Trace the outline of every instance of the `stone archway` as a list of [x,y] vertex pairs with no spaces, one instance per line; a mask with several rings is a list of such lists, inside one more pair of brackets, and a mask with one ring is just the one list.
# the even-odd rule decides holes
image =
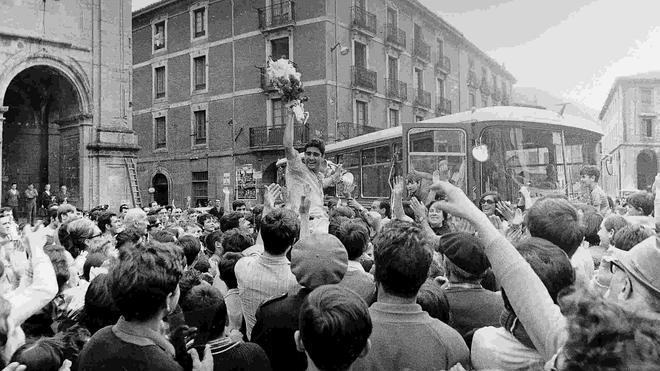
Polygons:
[[154,200],[160,205],[169,205],[169,183],[168,178],[164,174],[159,172],[153,176],[152,181],[152,185],[155,191],[154,194]]
[[638,154],[636,163],[637,173],[637,189],[651,191],[655,176],[658,172],[657,156],[653,150],[643,150]]
[[20,65],[28,67],[16,72],[12,69],[8,70],[11,80],[5,75],[0,83],[5,89],[1,91],[2,103],[7,109],[2,127],[2,179],[3,191],[9,183],[17,182],[21,191],[30,183],[34,183],[40,192],[45,184],[50,183],[54,192],[61,185],[67,185],[69,192],[69,202],[78,204],[81,190],[80,137],[79,123],[90,118],[86,110],[88,101],[84,99],[85,93],[78,89],[79,84],[70,79],[70,71],[65,71],[54,66],[55,62],[49,62],[41,65],[32,60]]

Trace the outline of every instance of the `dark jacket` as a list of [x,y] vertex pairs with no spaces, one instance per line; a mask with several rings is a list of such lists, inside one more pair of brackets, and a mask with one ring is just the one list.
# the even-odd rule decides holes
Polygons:
[[299,311],[305,298],[312,291],[306,288],[302,288],[297,292],[291,293],[272,298],[263,303],[256,312],[256,323],[252,331],[252,341],[263,348],[271,362],[271,366],[274,371],[283,370],[307,370],[307,359],[304,352],[298,352],[294,339],[294,333],[298,329]]
[[39,200],[38,202],[40,207],[45,208],[47,209],[53,202],[53,195],[51,191],[50,190],[47,194],[44,190],[39,196]]

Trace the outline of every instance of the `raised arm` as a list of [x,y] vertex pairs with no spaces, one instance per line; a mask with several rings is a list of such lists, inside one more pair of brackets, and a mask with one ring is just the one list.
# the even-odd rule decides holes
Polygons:
[[542,282],[529,265],[513,246],[492,224],[486,215],[475,206],[460,189],[447,182],[437,182],[432,187],[447,194],[447,200],[440,203],[442,209],[451,214],[469,220],[477,230],[486,248],[485,251],[498,281],[505,290],[514,311],[526,330],[536,348],[546,361],[550,360],[558,351],[565,341],[567,333],[565,319],[562,315],[559,308],[553,301]]
[[660,173],[656,175],[653,189],[655,194],[654,203],[654,214],[656,226],[660,225]]
[[[283,137],[283,143],[285,150],[286,157],[288,161],[292,161],[297,159],[298,153],[294,146],[294,114],[289,107],[289,114],[287,118],[284,132]],[[296,104],[294,102],[292,106]]]

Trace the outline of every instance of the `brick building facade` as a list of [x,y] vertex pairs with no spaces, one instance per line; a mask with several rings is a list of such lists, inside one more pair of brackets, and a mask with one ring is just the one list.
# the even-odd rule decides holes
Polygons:
[[138,172],[142,189],[154,188],[158,202],[182,204],[187,196],[192,196],[193,206],[221,196],[223,187],[228,186],[235,198],[253,198],[257,193],[251,187],[273,182],[276,176],[275,160],[284,156],[281,137],[286,113],[277,94],[262,76],[267,56],[290,58],[302,73],[310,118],[308,126],[295,129],[296,142],[301,144],[315,135],[331,142],[412,121],[488,105],[506,104],[509,100],[514,77],[469,41],[457,30],[415,0],[320,0],[288,1],[284,0],[212,1],[164,0],[133,13],[133,118],[140,145]]
[[2,142],[1,181],[3,194],[16,181],[21,192],[32,182],[40,192],[45,184],[50,183],[55,193],[61,184],[69,187],[69,202],[86,209],[99,204],[108,204],[118,207],[121,201],[130,202],[133,198],[127,159],[136,158],[137,140],[132,128],[132,116],[130,106],[131,85],[130,2],[119,0],[57,0],[32,1],[4,0],[0,9],[0,124]]
[[657,158],[660,153],[660,128],[658,124],[658,115],[660,111],[660,72],[651,72],[642,74],[617,78],[611,89],[599,116],[604,130],[604,136],[602,140],[602,152],[604,156],[602,163],[602,180],[603,188],[609,195],[616,196],[618,191],[645,190],[650,190],[655,176],[658,172],[658,162]]

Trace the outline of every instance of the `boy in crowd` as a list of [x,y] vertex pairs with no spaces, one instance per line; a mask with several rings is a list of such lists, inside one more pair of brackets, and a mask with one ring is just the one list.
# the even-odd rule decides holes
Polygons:
[[584,188],[585,192],[581,197],[584,202],[595,207],[600,214],[604,217],[610,212],[609,203],[606,194],[598,184],[598,181],[600,176],[600,172],[596,166],[589,165],[582,167],[579,174],[581,183]]
[[298,326],[299,330],[295,332],[295,341],[299,352],[305,352],[308,362],[308,370],[327,370],[340,371],[349,370],[357,358],[367,356],[370,346],[369,337],[372,331],[372,325],[367,306],[355,292],[337,285],[325,285],[319,287],[306,297],[300,310]]

